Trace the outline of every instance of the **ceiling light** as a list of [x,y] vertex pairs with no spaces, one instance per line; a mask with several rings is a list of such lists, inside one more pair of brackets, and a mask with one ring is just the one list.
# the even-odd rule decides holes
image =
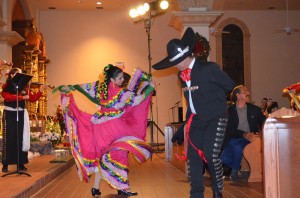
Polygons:
[[96,2],[97,5],[101,5],[102,3],[98,1],[99,2]]
[[151,6],[147,3],[144,3],[144,7],[143,5],[145,12],[149,11],[150,7]]
[[129,14],[131,18],[135,18],[139,16],[143,15],[146,13],[151,13],[152,16],[155,16],[164,13],[165,11],[169,6],[169,2],[165,0],[159,1],[161,0],[157,0],[152,2],[146,3],[143,4],[145,5],[141,5],[139,6],[135,9],[131,9],[129,12]]
[[169,6],[169,2],[165,0],[161,1],[159,5],[160,5],[160,8],[164,10],[168,8]]
[[137,17],[138,15],[137,10],[135,9],[131,9],[129,13],[130,17],[133,18]]
[[142,15],[146,13],[145,9],[144,11],[144,6],[139,6],[137,9],[137,13],[140,15]]

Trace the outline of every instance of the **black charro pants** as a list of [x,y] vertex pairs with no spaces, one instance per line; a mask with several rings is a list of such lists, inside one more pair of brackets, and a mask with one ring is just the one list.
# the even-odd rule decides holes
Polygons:
[[[212,190],[215,192],[222,192],[223,188],[223,170],[221,161],[219,158],[223,141],[225,136],[225,132],[227,123],[227,115],[224,114],[213,119],[209,121],[202,121],[195,115],[192,121],[190,128],[189,137],[192,142],[196,147],[204,152],[205,157],[208,162],[208,168],[211,176],[212,182]],[[190,143],[188,143],[188,158],[190,170],[189,174],[191,187],[190,194],[190,198],[203,198],[204,196],[203,168],[204,163],[202,158],[200,157],[198,153]]]

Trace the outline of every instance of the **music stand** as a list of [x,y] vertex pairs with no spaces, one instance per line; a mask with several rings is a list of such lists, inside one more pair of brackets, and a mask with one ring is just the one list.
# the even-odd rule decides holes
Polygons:
[[[31,79],[32,79],[33,76],[21,73],[16,73],[14,77],[12,78],[10,82],[3,90],[3,92],[7,92],[15,94],[18,96],[19,92],[19,90],[23,90]],[[17,122],[17,132],[16,136],[17,140],[17,171],[9,173],[2,175],[2,177],[4,177],[8,175],[15,174],[31,176],[30,174],[22,172],[19,169],[19,159],[20,155],[19,146],[19,129],[18,131],[19,123],[19,110],[18,97],[15,98],[17,98],[16,102],[17,106],[16,105],[17,111],[16,110],[17,114],[16,120]]]

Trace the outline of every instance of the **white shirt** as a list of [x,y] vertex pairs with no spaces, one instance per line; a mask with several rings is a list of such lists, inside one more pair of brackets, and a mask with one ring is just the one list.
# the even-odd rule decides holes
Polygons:
[[[192,113],[196,114],[196,113],[193,103],[191,94],[191,90],[189,88],[189,105]],[[190,64],[188,68],[192,69],[194,65],[196,59],[194,57]],[[187,81],[186,80],[187,87],[190,88],[191,84],[191,80]]]

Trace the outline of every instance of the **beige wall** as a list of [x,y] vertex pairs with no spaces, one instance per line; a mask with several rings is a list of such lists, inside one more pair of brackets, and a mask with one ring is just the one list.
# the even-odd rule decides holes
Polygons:
[[[133,24],[126,11],[121,12],[113,11],[58,11],[48,10],[39,12],[39,29],[44,35],[47,46],[47,55],[51,61],[48,67],[48,82],[55,85],[81,83],[95,81],[105,65],[119,61],[125,62],[126,72],[131,72],[135,66],[148,72],[147,36],[143,24]],[[256,12],[245,11],[237,12],[225,12],[216,25],[229,17],[235,17],[244,22],[249,29],[251,35],[250,39],[252,88],[251,92],[253,101],[257,104],[262,97],[268,97],[279,102],[279,106],[288,106],[288,98],[282,96],[281,90],[286,86],[299,81],[299,74],[300,58],[299,53],[300,33],[296,33],[289,36],[283,34],[273,34],[273,30],[286,27],[285,12],[276,11]],[[172,118],[170,109],[176,102],[181,100],[181,93],[176,75],[177,71],[175,67],[157,72],[152,70],[154,79],[157,84],[157,96],[153,98],[154,119],[162,129]],[[155,63],[166,56],[166,45],[169,40],[175,37],[180,37],[181,33],[168,25],[171,14],[156,17],[151,30],[151,40],[152,63]],[[56,106],[60,103],[58,95],[49,95],[49,103],[48,114],[53,114]],[[300,28],[300,12],[290,11],[290,26]],[[86,100],[78,95],[78,104],[84,111],[94,112],[94,105],[88,105]],[[215,60],[215,39],[211,35],[210,39],[212,50],[210,60]]]
[[[282,95],[282,89],[287,86],[300,81],[299,73],[300,67],[300,58],[299,54],[300,48],[300,32],[289,35],[282,33],[273,33],[277,30],[286,27],[286,12],[282,11],[227,11],[215,25],[216,26],[227,18],[234,17],[245,23],[249,30],[251,35],[250,40],[250,49],[251,81],[251,88],[252,100],[257,104],[259,104],[260,99],[264,97],[271,98],[276,101],[278,101],[280,107],[289,107],[289,98]],[[289,25],[300,30],[300,11],[290,11],[289,16]],[[215,47],[214,37],[211,36],[212,49]],[[215,60],[215,53],[213,49],[211,60]]]
[[[56,86],[63,84],[73,84],[91,82],[97,80],[99,74],[108,63],[114,63],[118,61],[125,62],[126,72],[132,73],[134,66],[148,72],[148,59],[147,36],[143,23],[139,24],[133,24],[127,12],[105,11],[85,12],[87,11],[42,11],[39,15],[39,30],[43,33],[46,43],[47,55],[51,61],[47,68],[48,74],[48,82]],[[165,70],[161,72],[152,71],[157,85],[157,96],[153,98],[153,115],[154,119],[162,130],[171,117],[169,109],[181,98],[176,74],[177,70],[175,68]],[[166,15],[155,18],[151,30],[151,47],[152,63],[156,63],[166,56],[166,44],[171,38],[180,37],[180,33],[173,28],[168,26],[170,15]],[[88,112],[95,112],[95,106],[88,103],[85,98],[77,94],[78,104],[82,109]],[[48,114],[53,114],[58,104],[60,104],[59,95],[49,95]]]

